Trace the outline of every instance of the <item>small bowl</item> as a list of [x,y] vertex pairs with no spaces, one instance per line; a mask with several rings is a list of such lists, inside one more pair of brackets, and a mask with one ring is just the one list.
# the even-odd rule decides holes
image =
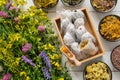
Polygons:
[[120,17],[116,15],[108,15],[106,16],[100,21],[98,29],[101,36],[108,41],[115,42],[120,40]]
[[118,45],[118,46],[114,48],[111,54],[111,61],[113,65],[116,69],[120,71],[120,45]]
[[[95,10],[99,12],[109,12],[112,11],[115,7],[117,3],[117,0],[114,0],[115,1],[111,0],[108,2],[108,0],[95,0],[96,1],[96,3],[94,2],[94,4],[93,3],[94,0],[90,0],[90,2],[92,6]],[[107,5],[109,5],[108,7]],[[111,1],[111,2],[110,1]],[[113,1],[113,2],[112,2]],[[100,3],[101,2],[101,3]],[[98,3],[98,4],[97,4]],[[99,6],[99,7],[98,7]]]
[[[45,10],[47,9],[51,9],[57,5],[59,1],[60,0],[56,0],[56,1],[54,4],[49,2],[52,0],[45,0],[48,1],[49,4],[45,7],[43,7],[47,4],[45,2],[45,4],[41,6],[40,3],[42,3],[41,0],[33,0],[34,5],[38,8],[41,8]],[[45,1],[43,0],[42,0],[43,2]]]
[[[86,70],[88,68],[88,66],[90,66],[93,67],[91,70],[91,71],[89,70],[89,73],[92,73],[92,69],[96,70],[97,72],[96,72],[96,75],[98,75],[102,77],[103,72],[100,72],[99,70],[96,70],[96,69],[99,69],[97,64],[99,63],[100,66],[105,66],[105,68],[107,68],[107,73],[108,73],[110,79],[109,80],[112,80],[112,72],[109,66],[105,63],[101,61],[95,61],[95,62],[92,62],[87,65],[86,66],[83,72],[83,80],[91,80],[91,79],[86,79],[87,71]],[[106,69],[102,68],[102,67],[100,67],[101,71],[103,70],[103,69],[106,70]],[[107,79],[99,79],[99,80],[107,80]],[[95,76],[95,72],[94,72],[94,76]],[[98,80],[98,79],[94,79],[94,80]],[[96,65],[97,65],[97,68]],[[90,70],[90,67],[89,67]],[[91,75],[92,76],[92,74]],[[93,77],[92,78],[93,79]],[[101,65],[100,64],[101,64]],[[94,67],[93,66],[94,66]],[[105,75],[105,74],[104,74]]]
[[76,7],[81,5],[85,0],[61,0],[64,5],[67,6],[71,6]]

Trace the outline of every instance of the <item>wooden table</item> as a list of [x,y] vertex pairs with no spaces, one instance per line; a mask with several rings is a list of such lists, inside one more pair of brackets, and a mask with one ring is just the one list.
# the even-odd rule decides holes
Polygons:
[[[98,25],[101,19],[107,15],[111,14],[115,14],[120,16],[120,0],[118,0],[118,2],[114,10],[108,13],[100,13],[95,11],[92,7],[90,3],[90,0],[85,0],[85,1],[81,6],[77,7],[67,7],[62,4],[61,0],[59,0],[59,2],[56,7],[50,10],[49,11],[48,16],[53,22],[55,18],[59,16],[57,13],[57,11],[62,11],[60,10],[68,9],[72,10],[75,9],[79,9],[83,7],[87,7],[94,23],[96,31],[98,32],[99,37],[101,41],[105,51],[105,55],[96,59],[90,61],[85,63],[78,67],[71,67],[68,65],[67,64],[68,69],[71,74],[72,78],[72,80],[83,80],[83,71],[87,63],[88,64],[90,62],[97,60],[103,61],[104,62],[108,64],[112,71],[112,80],[120,80],[120,72],[114,68],[111,62],[110,57],[111,52],[115,46],[116,47],[118,45],[120,45],[120,41],[118,42],[110,42],[103,39],[99,34],[98,29]],[[31,5],[33,5],[33,4],[32,0],[29,0],[27,6],[26,4],[25,9]],[[66,61],[67,63],[67,60],[65,56],[63,56],[62,59],[62,63],[63,65]]]

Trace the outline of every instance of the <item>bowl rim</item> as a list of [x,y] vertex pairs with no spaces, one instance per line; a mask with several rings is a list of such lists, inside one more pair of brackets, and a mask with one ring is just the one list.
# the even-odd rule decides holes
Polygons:
[[115,0],[115,5],[110,9],[106,11],[101,11],[96,8],[93,6],[92,1],[93,0],[90,0],[91,5],[93,8],[93,9],[97,11],[97,12],[106,13],[111,11],[116,7],[118,0]]
[[101,22],[107,17],[110,16],[114,16],[120,19],[120,16],[119,16],[115,14],[112,14],[108,15],[102,18],[99,23],[98,28],[99,33],[102,37],[104,39],[111,42],[115,42],[120,40],[120,38],[115,40],[106,39],[101,33],[100,30],[101,27],[100,26]]
[[81,0],[81,2],[79,4],[75,5],[68,5],[70,4],[66,5],[68,4],[63,1],[65,0],[61,0],[61,1],[65,6],[69,7],[69,6],[73,7],[77,7],[81,5],[81,3],[82,5],[85,0]]
[[85,74],[87,66],[92,64],[95,63],[101,62],[105,64],[107,67],[107,69],[110,75],[110,80],[112,80],[112,71],[110,67],[109,68],[108,64],[102,61],[98,60],[94,61],[93,61],[87,64],[84,69],[83,72],[83,80],[87,80],[85,78]]
[[57,0],[55,5],[51,7],[47,8],[41,7],[37,7],[39,6],[35,5],[35,0],[33,0],[33,4],[38,8],[40,8],[44,10],[48,10],[53,8],[58,4],[59,0]]
[[112,64],[119,72],[120,70],[120,69],[117,68],[114,64],[112,60],[112,55],[115,49],[119,47],[120,47],[120,45],[116,45],[118,46],[114,47],[111,53],[110,58]]

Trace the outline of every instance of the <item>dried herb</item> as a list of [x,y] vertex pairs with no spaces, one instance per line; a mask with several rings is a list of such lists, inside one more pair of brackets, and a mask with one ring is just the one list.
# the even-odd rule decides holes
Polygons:
[[116,40],[120,38],[120,20],[118,16],[112,15],[108,15],[110,16],[106,16],[100,23],[100,32],[101,34],[105,39],[113,41]]
[[67,3],[69,5],[74,6],[79,4],[83,1],[81,0],[64,0],[62,1],[66,4]]
[[116,1],[117,0],[92,0],[92,4],[94,8],[95,7],[98,11],[108,11],[109,10],[115,5]]
[[117,47],[113,50],[113,51],[111,55],[111,59],[114,66],[119,70],[120,70],[120,46],[119,46]]
[[35,5],[40,8],[51,8],[55,6],[58,2],[60,0],[33,0]]

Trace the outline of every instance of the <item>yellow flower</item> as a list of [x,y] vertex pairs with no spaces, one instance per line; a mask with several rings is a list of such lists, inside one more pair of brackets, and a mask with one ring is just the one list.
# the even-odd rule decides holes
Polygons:
[[17,3],[21,4],[23,6],[28,3],[24,0],[17,0]]
[[48,46],[50,50],[51,48],[52,52],[54,52],[55,48],[56,47],[52,46],[49,42]]
[[61,54],[55,54],[55,58],[57,59],[61,58]]
[[60,67],[60,65],[57,61],[55,64],[56,67]]
[[0,0],[0,6],[5,5],[6,4],[6,0]]
[[48,50],[47,44],[43,45],[43,48],[46,50]]
[[10,44],[7,44],[6,48],[11,48],[12,46],[12,44],[8,43]]
[[39,22],[36,18],[34,22],[36,24]]
[[26,78],[27,75],[25,71],[21,71],[23,72],[20,72],[20,76],[25,76]]
[[28,76],[27,75],[26,80],[30,80],[30,77]]
[[50,56],[49,54],[50,59],[54,60],[55,58],[55,56],[50,54]]
[[16,61],[13,63],[17,66],[20,64],[18,63],[20,62]]
[[31,11],[30,16],[34,16],[36,14],[32,12]]
[[3,48],[1,49],[4,54],[6,54],[7,53],[7,49],[5,48]]
[[64,80],[64,78],[60,78],[57,80]]
[[15,65],[18,66],[19,65],[19,61],[22,59],[19,57],[17,59],[16,57]]
[[17,33],[14,35],[14,38],[17,42],[20,37],[21,37],[19,33]]
[[15,41],[19,41],[17,40],[21,37],[19,33],[15,33],[17,34],[9,34],[8,36],[10,40],[10,43]]
[[35,6],[31,6],[29,9],[30,12],[32,12],[37,8]]

